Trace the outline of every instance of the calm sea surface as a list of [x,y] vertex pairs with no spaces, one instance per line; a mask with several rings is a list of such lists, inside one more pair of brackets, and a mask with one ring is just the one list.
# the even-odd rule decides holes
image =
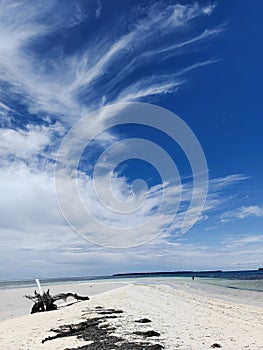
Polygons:
[[[247,271],[237,271],[217,272],[171,273],[161,273],[146,275],[145,274],[137,275],[109,276],[78,277],[41,279],[41,283],[43,286],[47,285],[70,284],[81,283],[93,281],[93,282],[106,281],[111,282],[116,281],[130,281],[147,283],[147,281],[152,282],[153,278],[157,283],[168,282],[177,282],[192,281],[192,276],[195,276],[195,281],[201,284],[218,286],[227,288],[259,292],[263,292],[263,271],[253,270]],[[15,280],[13,281],[0,281],[0,289],[7,289],[31,287],[36,287],[35,280]]]

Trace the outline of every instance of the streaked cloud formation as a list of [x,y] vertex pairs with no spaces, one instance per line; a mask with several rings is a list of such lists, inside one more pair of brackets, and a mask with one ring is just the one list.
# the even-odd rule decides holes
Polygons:
[[253,206],[243,206],[234,210],[229,211],[224,213],[223,214],[221,217],[223,222],[233,219],[244,219],[251,216],[259,217],[263,217],[263,206],[251,205]]
[[[164,75],[155,70],[161,60],[165,60],[169,56],[184,55],[184,47],[193,47],[200,42],[212,39],[221,33],[222,28],[214,28],[203,31],[197,36],[193,36],[189,27],[192,21],[200,17],[205,17],[211,14],[213,6],[205,7],[196,3],[183,5],[175,4],[167,7],[158,3],[146,8],[138,8],[134,22],[126,23],[123,18],[118,19],[124,24],[120,34],[116,36],[116,24],[106,33],[91,40],[87,32],[81,33],[86,37],[77,49],[67,52],[67,37],[84,22],[89,20],[89,14],[85,12],[80,3],[67,1],[62,4],[58,1],[43,1],[23,3],[19,1],[10,3],[5,1],[1,3],[0,40],[0,69],[3,83],[2,94],[4,99],[11,93],[19,96],[32,113],[49,113],[61,118],[67,122],[71,120],[76,121],[82,116],[98,107],[100,96],[103,96],[104,103],[130,101],[174,91],[184,83],[183,73],[216,62],[210,59],[190,65]],[[133,75],[144,67],[149,61],[153,67],[152,72],[134,81]],[[184,32],[185,40],[181,40],[180,32]],[[123,86],[123,82],[128,79],[129,83]],[[59,17],[55,16],[56,11],[60,13]],[[99,2],[97,10],[102,8]],[[171,40],[171,34],[175,34]]]

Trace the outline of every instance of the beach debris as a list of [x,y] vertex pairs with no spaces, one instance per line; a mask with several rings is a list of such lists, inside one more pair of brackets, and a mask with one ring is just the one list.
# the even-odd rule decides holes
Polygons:
[[24,297],[33,301],[35,303],[34,304],[31,310],[31,314],[35,313],[40,312],[55,310],[57,309],[57,305],[54,303],[59,300],[63,300],[65,301],[70,297],[72,297],[78,301],[82,301],[89,300],[89,297],[85,296],[80,296],[76,293],[60,293],[56,295],[52,296],[50,295],[50,291],[48,288],[47,292],[43,292],[42,289],[39,279],[35,279],[35,281],[38,287],[39,293],[35,290],[33,296],[29,295],[25,295]]
[[99,311],[97,311],[97,313],[102,315],[115,314],[120,314],[124,312],[122,310],[108,309],[99,309]]
[[[57,333],[53,336],[50,336],[42,340],[42,343],[59,338],[75,336],[88,342],[88,344],[74,349],[65,349],[68,350],[110,350],[114,349],[123,350],[160,350],[165,348],[160,344],[155,344],[156,340],[150,340],[152,342],[136,340],[132,336],[132,339],[127,339],[120,335],[113,334],[121,324],[119,323],[113,323],[112,316],[117,317],[121,319],[123,317],[120,312],[115,315],[98,315],[97,311],[100,310],[107,311],[107,309],[100,308],[90,309],[90,313],[95,312],[94,318],[89,315],[89,317],[86,321],[75,324],[69,324],[61,326],[55,329],[51,329],[51,331]],[[112,311],[115,309],[108,309]],[[119,309],[114,311],[120,311]]]
[[221,345],[217,343],[215,343],[210,346],[213,348],[221,348]]
[[36,289],[33,296],[29,295],[25,295],[25,298],[32,300],[34,304],[31,310],[31,314],[35,313],[40,312],[55,310],[57,309],[57,305],[54,303],[59,300],[63,300],[65,301],[70,297],[72,297],[78,301],[82,301],[89,300],[89,296],[80,296],[76,293],[60,293],[54,296],[50,295],[50,292],[48,288],[47,292],[45,292],[41,294],[36,292]]
[[160,332],[159,334],[158,332],[151,330],[147,331],[138,331],[134,332],[134,334],[146,337],[160,336]]
[[37,285],[39,290],[39,294],[42,295],[43,295],[43,293],[41,285],[39,279],[35,279],[35,281]]
[[135,320],[135,322],[140,323],[149,323],[152,321],[147,318],[143,318],[141,319]]

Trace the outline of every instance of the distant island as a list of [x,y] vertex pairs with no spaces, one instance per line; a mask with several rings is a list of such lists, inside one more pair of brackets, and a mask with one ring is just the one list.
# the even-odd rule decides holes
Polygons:
[[258,271],[263,271],[263,267],[259,268],[258,267]]
[[182,271],[158,272],[143,272],[125,273],[112,274],[113,277],[128,276],[142,276],[161,275],[186,275],[203,274],[210,273],[208,274],[220,273],[223,271],[221,270],[214,270],[210,271]]

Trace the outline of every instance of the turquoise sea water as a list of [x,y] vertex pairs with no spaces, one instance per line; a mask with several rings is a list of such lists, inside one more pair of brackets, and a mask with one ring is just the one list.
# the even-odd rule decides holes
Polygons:
[[[108,276],[104,277],[103,276],[97,277],[89,276],[87,277],[79,277],[47,278],[40,278],[42,287],[43,286],[48,285],[48,286],[53,285],[74,284],[83,283],[93,281],[98,281],[111,280],[111,277]],[[0,290],[7,289],[24,288],[31,287],[36,288],[36,284],[35,279],[29,279],[25,280],[13,280],[7,281],[9,280],[0,281]]]
[[[191,284],[192,282],[201,286],[208,287],[217,286],[223,288],[242,290],[246,291],[263,292],[263,271],[253,270],[248,271],[237,271],[215,272],[201,272],[159,273],[147,275],[148,274],[143,274],[115,276],[101,276],[79,277],[55,278],[41,279],[41,283],[43,286],[47,285],[70,284],[81,283],[93,281],[93,282],[106,281],[110,282],[115,281],[130,281],[141,283],[162,283],[166,284],[179,283],[183,284],[186,283]],[[31,287],[35,288],[36,286],[35,280],[30,280],[0,281],[0,289],[7,289]],[[194,274],[195,280],[191,281]]]

